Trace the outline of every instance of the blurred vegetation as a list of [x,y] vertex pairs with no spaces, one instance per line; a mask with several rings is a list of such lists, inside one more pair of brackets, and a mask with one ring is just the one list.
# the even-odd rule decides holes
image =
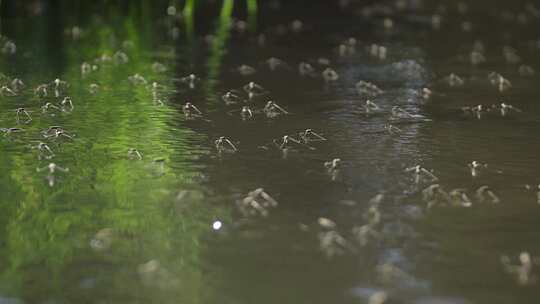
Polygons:
[[[150,81],[166,84],[178,69],[175,51],[164,53],[156,46],[162,38],[154,36],[164,25],[156,20],[193,20],[196,1],[187,1],[176,16],[166,16],[167,1],[142,1],[136,4],[126,1],[48,1],[2,2],[2,10],[26,10],[29,17],[40,3],[50,7],[31,22],[4,14],[2,23],[8,35],[17,41],[20,57],[0,59],[0,72],[22,78],[30,87],[57,78],[70,82],[69,93],[77,108],[72,114],[38,119],[24,128],[35,135],[50,125],[60,124],[77,135],[74,143],[62,143],[51,147],[58,154],[53,161],[72,170],[66,174],[58,173],[56,186],[48,187],[43,174],[36,173],[36,167],[44,167],[48,161],[37,161],[35,152],[26,147],[19,153],[0,153],[0,167],[5,174],[0,175],[1,208],[0,223],[0,294],[21,296],[29,302],[44,301],[50,296],[78,302],[84,293],[68,293],[89,279],[100,288],[90,298],[107,298],[133,302],[140,297],[155,297],[162,302],[198,303],[203,294],[203,286],[200,259],[202,253],[201,240],[210,233],[212,219],[227,220],[228,211],[205,204],[205,192],[195,182],[201,170],[187,165],[192,155],[208,153],[190,144],[208,140],[186,129],[174,128],[179,110],[173,105],[155,106],[148,86],[132,86],[126,78],[138,72]],[[229,33],[235,0],[223,0],[215,27],[215,36],[207,64],[209,74],[217,76]],[[91,62],[103,55],[113,56],[120,49],[130,57],[126,65],[100,64],[97,70],[84,78],[79,68],[84,61]],[[43,102],[28,94],[12,100],[0,99],[0,111],[7,113],[16,104],[37,109]],[[155,258],[162,266],[150,281],[150,287],[158,287],[155,292],[137,292],[149,286],[138,269],[145,263]],[[110,248],[97,252],[89,247],[91,240],[103,234],[112,241]],[[128,161],[125,153],[133,146],[144,153],[144,161]],[[158,73],[151,68],[157,58],[169,68],[165,73]],[[10,151],[15,143],[0,140],[0,151]],[[101,4],[108,10],[102,15],[82,13],[95,10]],[[100,84],[99,94],[93,95],[87,91],[91,83]],[[190,193],[187,199],[178,200],[174,197],[184,188]],[[164,159],[166,164],[163,173],[153,158]],[[75,26],[81,28],[81,36],[74,39],[73,30]],[[184,34],[187,40],[194,28],[186,25]],[[256,15],[256,5],[251,4],[250,11]],[[9,121],[7,114],[3,114],[2,121]],[[171,169],[168,164],[183,164]]]

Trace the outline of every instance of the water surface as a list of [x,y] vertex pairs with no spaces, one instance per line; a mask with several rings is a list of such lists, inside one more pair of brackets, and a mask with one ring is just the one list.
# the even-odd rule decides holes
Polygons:
[[[45,6],[42,15],[33,16],[26,10],[2,20],[2,33],[17,44],[17,53],[0,57],[1,73],[22,79],[27,87],[16,96],[0,96],[0,128],[21,127],[25,131],[0,137],[0,303],[369,303],[375,292],[385,292],[388,303],[535,303],[540,297],[534,277],[536,264],[526,284],[520,284],[500,261],[507,255],[516,266],[521,252],[540,257],[537,194],[538,189],[540,112],[536,87],[538,76],[523,77],[518,70],[522,63],[538,69],[537,16],[524,4],[511,7],[501,0],[486,9],[481,3],[468,3],[466,11],[452,1],[424,4],[414,0],[402,11],[393,2],[371,6],[361,2],[342,8],[320,2],[308,8],[297,3],[260,3],[258,11],[245,12],[243,7],[226,0],[224,5],[211,5],[193,16],[195,24],[166,15],[166,6],[144,4],[106,9]],[[417,164],[433,171],[446,191],[464,187],[472,201],[472,207],[428,207],[420,192],[431,183],[416,184],[413,175],[404,170]],[[291,113],[271,119],[256,111],[253,119],[241,120],[238,105],[226,106],[220,97],[232,88],[240,91],[250,80],[262,85],[269,93],[255,98],[248,105],[258,111],[271,99]],[[295,135],[309,127],[329,140],[312,144],[314,148],[282,153],[271,141],[286,135]],[[260,186],[280,203],[266,215],[245,216],[237,203]],[[358,95],[354,85],[361,80],[373,82],[385,92],[371,99],[383,109],[380,115],[366,115],[363,106],[367,97]],[[393,105],[426,117],[426,121],[394,124],[402,131],[392,135],[385,128]],[[461,112],[463,106],[500,104],[502,100],[524,111],[503,116],[495,109],[479,118]],[[369,222],[370,200],[378,194],[385,195],[377,209],[381,216],[366,244],[353,231]],[[60,97],[35,97],[33,88],[58,78],[70,84]],[[337,224],[332,230],[346,242],[326,245],[321,239],[330,231],[317,223],[320,218],[330,219]],[[487,184],[502,201],[497,204],[477,202],[474,191]],[[468,57],[476,40],[483,41],[487,62],[473,67]],[[512,82],[511,90],[500,92],[488,82],[488,73],[496,71]],[[237,154],[217,153],[214,140],[225,135],[239,147]],[[74,110],[41,112],[45,102],[58,104],[65,95],[72,97]],[[44,139],[41,131],[59,124],[74,138]],[[316,62],[324,56],[339,75],[338,81],[324,82],[320,73],[327,67]],[[189,100],[204,113],[203,118],[186,119],[181,108]],[[342,170],[334,180],[323,164],[335,158],[343,159]],[[46,171],[35,172],[53,162],[70,172],[54,172],[54,185],[49,185]],[[389,55],[381,61],[366,51],[373,43],[386,46]],[[506,63],[502,46],[512,46],[521,57],[521,63]],[[39,158],[36,142],[45,141],[56,155],[51,159]],[[452,72],[464,78],[465,85],[451,88],[441,80]],[[317,69],[314,77],[298,75],[298,63],[309,62]],[[31,114],[32,122],[17,122],[15,109],[23,106]],[[467,164],[476,160],[489,166],[474,178]],[[273,71],[264,63],[270,56],[284,60],[288,64]],[[357,47],[340,56],[339,46],[353,36]],[[178,80],[192,73],[200,77],[193,88]],[[236,68],[244,64],[254,67],[257,73],[243,77]],[[95,63],[97,70],[82,76],[82,62]],[[140,150],[142,160],[128,159],[129,148]],[[124,51],[129,61],[114,63],[115,52]],[[141,74],[148,84],[133,84],[128,77]],[[438,31],[432,24],[433,13],[443,16]],[[435,92],[428,100],[420,95],[423,87]],[[392,18],[395,27],[384,29],[384,18]],[[463,20],[473,23],[471,32],[463,32]],[[302,28],[295,32],[290,24],[301,19]],[[82,37],[73,37],[73,26],[82,28]],[[243,32],[236,21],[247,20],[249,26]],[[89,91],[91,83],[100,85],[95,95]],[[155,97],[150,86],[153,82],[160,84]],[[167,70],[157,71],[154,63],[161,63]],[[218,231],[211,226],[218,220],[223,224]],[[95,60],[106,54],[112,61]],[[177,25],[180,35],[172,37]],[[73,14],[88,9],[89,13]]]

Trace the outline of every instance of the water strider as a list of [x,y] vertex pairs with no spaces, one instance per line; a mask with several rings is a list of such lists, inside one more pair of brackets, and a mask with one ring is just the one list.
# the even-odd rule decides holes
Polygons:
[[263,111],[268,118],[274,118],[278,116],[283,115],[289,114],[290,113],[274,102],[272,101],[268,101],[265,106],[264,105]]
[[38,142],[35,146],[32,146],[33,149],[37,149],[39,153],[38,155],[39,159],[43,158],[48,159],[50,159],[55,156],[55,154],[52,150],[46,143],[42,142]]
[[215,142],[214,141],[215,147],[219,153],[225,152],[230,153],[234,153],[238,151],[237,147],[233,144],[231,140],[224,136],[220,136]]
[[483,164],[477,161],[472,161],[472,162],[468,164],[472,177],[476,177],[480,175],[482,171],[488,167],[488,165],[487,164]]
[[71,97],[67,96],[61,101],[60,105],[62,106],[62,107],[64,111],[72,111],[74,108],[73,102]]
[[128,159],[133,160],[142,160],[144,155],[135,148],[129,148],[127,152],[127,155]]
[[13,133],[17,133],[24,132],[24,129],[16,127],[12,127],[10,128],[0,128],[0,131],[4,132],[4,137],[5,137]]
[[305,143],[324,141],[327,141],[327,139],[321,135],[315,132],[311,129],[307,129],[299,133],[299,138]]
[[246,101],[242,98],[241,98],[237,92],[231,91],[229,91],[222,95],[221,98],[225,103],[227,105],[232,105],[240,103],[245,103]]
[[51,126],[47,129],[42,131],[41,133],[44,138],[51,138],[55,139],[62,138],[66,138],[71,140],[75,139],[73,135],[71,135],[61,127],[59,126]]
[[[15,110],[16,114],[16,118],[17,122],[19,122],[28,123],[32,121],[32,118],[28,111],[24,108],[18,108]],[[24,116],[24,120],[23,117],[20,116]]]
[[186,117],[192,117],[195,115],[202,115],[202,112],[195,106],[190,102],[186,102],[182,107],[183,112]]
[[409,172],[412,173],[414,180],[415,184],[419,184],[425,182],[430,183],[436,182],[440,179],[432,173],[433,172],[425,168],[420,165],[415,165],[417,166],[410,167],[405,169],[405,172]]

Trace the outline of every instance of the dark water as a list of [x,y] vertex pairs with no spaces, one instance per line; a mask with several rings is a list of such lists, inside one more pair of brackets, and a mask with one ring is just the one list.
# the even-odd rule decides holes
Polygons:
[[[166,14],[166,5],[111,5],[106,9],[34,1],[25,8],[17,4],[2,22],[2,33],[16,44],[16,53],[1,55],[2,86],[20,77],[26,85],[16,96],[0,96],[0,127],[25,129],[0,137],[0,303],[537,303],[540,299],[538,289],[539,227],[540,112],[537,75],[519,73],[521,65],[539,68],[539,13],[530,2],[386,2],[373,5],[354,1],[340,9],[333,1],[312,3],[264,2],[247,14],[240,0],[231,12],[217,3],[196,10],[192,32],[189,19],[178,20]],[[236,105],[226,106],[220,96],[234,88],[245,98],[242,86],[253,80],[268,91],[249,102],[255,117],[243,121]],[[283,152],[271,142],[310,128],[328,140]],[[365,97],[356,93],[355,84],[362,79],[374,83],[385,92],[370,99],[382,109],[379,113],[365,114]],[[446,192],[463,187],[472,207],[460,196],[450,204],[440,195],[430,203],[422,198],[422,190],[437,182]],[[249,192],[261,187],[278,202],[278,206],[258,209],[240,204]],[[401,131],[390,132],[385,129],[393,106],[424,117],[421,121],[395,120],[390,122]],[[461,107],[482,104],[488,108],[503,101],[522,111],[493,109],[479,116],[462,112]],[[417,165],[433,171],[439,181],[419,181],[405,169]],[[217,153],[214,140],[226,135],[239,149],[236,153]],[[512,87],[501,92],[487,80],[493,70],[511,82]],[[290,113],[270,118],[260,111],[271,99]],[[473,66],[469,58],[476,40],[482,42],[486,62]],[[479,201],[474,192],[486,184],[501,202]],[[41,132],[56,124],[74,138],[45,138]],[[323,56],[340,79],[326,83],[320,73],[327,67],[317,62]],[[188,100],[203,112],[203,117],[186,118],[181,109]],[[57,106],[68,95],[75,108],[41,110],[48,101]],[[368,50],[373,43],[387,47],[386,59],[374,58]],[[309,62],[316,70],[314,76],[299,76],[298,63]],[[328,172],[323,163],[338,157],[343,161],[339,172]],[[463,86],[451,87],[443,79],[453,72],[464,79]],[[514,48],[521,60],[512,64],[502,53],[505,46]],[[53,79],[65,80],[70,86],[55,97]],[[287,63],[272,71],[264,61],[273,56]],[[48,83],[48,97],[35,97],[33,90],[40,84]],[[474,161],[489,165],[473,177],[468,164]],[[254,67],[257,73],[243,77],[236,69],[244,64]],[[199,77],[193,89],[179,79],[193,73]],[[52,162],[69,172],[36,171]],[[81,63],[95,64],[98,69],[82,76]],[[24,107],[33,119],[29,123],[22,112],[18,123],[15,108]],[[140,73],[148,83],[134,85],[128,77]],[[130,147],[142,152],[142,160],[128,158]],[[39,141],[46,143],[54,153],[42,152],[35,148]],[[433,14],[441,16],[440,30],[433,23]],[[127,55],[128,63],[113,54],[120,50]],[[429,99],[421,95],[423,87],[434,92]],[[82,28],[81,37],[73,37],[73,26]],[[235,18],[248,21],[244,32]],[[530,263],[519,261],[519,255],[532,257]],[[393,20],[392,28],[384,28],[385,18]],[[100,86],[94,94],[89,90],[91,83]],[[339,44],[345,44],[345,53],[340,55]],[[43,4],[36,17],[36,3]],[[382,193],[378,204],[371,199]],[[152,82],[160,84],[154,94]],[[346,42],[354,36],[357,45]],[[105,54],[111,60],[96,60]]]

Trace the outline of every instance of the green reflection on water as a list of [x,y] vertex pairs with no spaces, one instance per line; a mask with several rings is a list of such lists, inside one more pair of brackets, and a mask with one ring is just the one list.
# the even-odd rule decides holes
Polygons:
[[[74,99],[75,109],[72,114],[60,114],[54,117],[39,114],[39,106],[45,103],[27,94],[23,102],[34,111],[34,121],[24,129],[36,140],[38,132],[50,125],[59,124],[76,134],[75,141],[51,146],[57,154],[53,161],[72,170],[66,174],[58,173],[55,187],[49,187],[41,174],[36,174],[35,169],[47,165],[46,161],[39,162],[35,154],[18,141],[0,141],[0,150],[5,152],[15,146],[14,153],[2,153],[0,157],[0,190],[2,194],[0,222],[0,294],[20,297],[32,302],[53,297],[76,299],[112,298],[117,303],[149,298],[167,302],[198,303],[202,294],[201,254],[203,250],[201,239],[210,233],[212,219],[226,217],[226,212],[204,204],[204,193],[193,180],[200,173],[189,165],[191,154],[201,153],[187,142],[205,139],[188,130],[174,126],[178,112],[171,106],[155,106],[150,89],[144,86],[133,86],[126,79],[137,72],[149,80],[160,83],[171,76],[152,72],[152,29],[142,30],[134,16],[139,16],[142,24],[149,24],[145,6],[131,9],[129,16],[112,25],[104,21],[96,22],[85,28],[85,35],[80,41],[64,42],[63,74],[54,76],[70,82],[69,95]],[[124,39],[132,43],[125,51],[130,58],[127,65],[101,64],[98,70],[83,78],[80,73],[81,63],[105,54],[112,56]],[[44,67],[18,76],[31,85],[51,81],[46,62]],[[128,161],[125,152],[132,146],[144,153],[144,161]],[[90,248],[90,241],[96,238],[110,244],[110,248],[95,251]],[[191,189],[187,200],[175,200],[178,190]],[[100,92],[94,96],[87,92],[90,83],[100,84]],[[4,99],[0,107],[3,113],[15,107]],[[165,159],[165,169],[161,170],[159,164],[152,162],[154,158]],[[159,260],[159,267],[151,267],[145,262]],[[31,40],[21,45],[32,45]]]

